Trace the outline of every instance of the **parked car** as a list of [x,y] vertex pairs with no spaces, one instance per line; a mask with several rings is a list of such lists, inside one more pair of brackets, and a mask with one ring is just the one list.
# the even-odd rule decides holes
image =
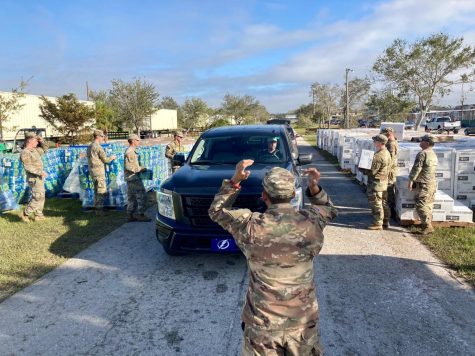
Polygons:
[[[230,126],[211,129],[202,134],[195,144],[186,160],[183,156],[176,156],[175,163],[183,166],[162,184],[157,196],[158,211],[156,218],[156,237],[168,254],[173,255],[188,251],[231,252],[239,251],[231,235],[210,219],[208,215],[208,210],[223,180],[232,178],[237,162],[243,159],[254,159],[254,163],[250,169],[252,173],[247,181],[242,182],[242,188],[234,207],[247,208],[255,212],[263,212],[267,208],[261,198],[263,176],[271,167],[283,167],[296,175],[296,196],[292,202],[294,208],[301,208],[303,204],[303,195],[299,170],[296,166],[311,163],[312,154],[297,154],[285,125],[252,125],[248,126]],[[277,138],[280,155],[273,157],[263,154],[267,148],[269,138]]]
[[443,117],[435,117],[426,122],[425,127],[425,131],[428,132],[435,130],[437,130],[439,134],[440,133],[444,131],[450,132],[451,131],[456,134],[460,130],[461,126],[461,122],[459,121],[452,121],[451,117],[445,116]]
[[469,135],[475,134],[475,126],[473,127],[468,127],[464,129],[464,134],[468,136]]
[[415,122],[413,121],[409,121],[405,122],[405,124],[404,129],[407,130],[414,130],[415,126]]

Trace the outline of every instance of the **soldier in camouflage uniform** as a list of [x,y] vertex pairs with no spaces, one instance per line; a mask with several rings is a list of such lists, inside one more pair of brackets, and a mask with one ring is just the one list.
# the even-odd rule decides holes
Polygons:
[[417,212],[421,220],[421,233],[425,235],[432,233],[434,230],[432,226],[432,211],[435,193],[436,191],[436,180],[435,173],[438,162],[436,154],[433,150],[434,142],[433,137],[426,135],[421,138],[420,146],[422,149],[417,155],[409,176],[408,188],[410,191],[414,190],[416,203],[415,206]]
[[94,136],[94,140],[88,148],[87,153],[89,173],[94,183],[94,202],[96,215],[103,215],[103,206],[104,196],[107,191],[105,173],[105,168],[104,164],[109,163],[116,159],[115,155],[108,157],[101,145],[104,141],[105,134],[100,130],[95,130],[93,134]]
[[182,141],[184,136],[181,132],[175,132],[174,135],[174,141],[170,143],[166,146],[165,156],[169,159],[169,166],[171,167],[172,173],[173,173],[181,167],[179,166],[173,165],[173,159],[176,154],[183,151],[181,144]]
[[395,137],[393,128],[387,127],[380,132],[385,135],[388,139],[386,147],[389,152],[391,156],[391,164],[388,179],[388,186],[387,190],[388,196],[388,205],[390,209],[395,208],[395,187],[397,172],[397,167],[398,143],[396,137]]
[[147,199],[146,191],[143,183],[140,177],[140,173],[146,170],[146,168],[139,165],[138,156],[135,150],[140,144],[140,138],[135,134],[128,137],[129,147],[125,152],[124,163],[124,174],[127,185],[128,206],[127,207],[127,217],[128,221],[135,221],[148,222],[152,220],[148,218],[144,215]]
[[368,175],[367,196],[374,220],[374,223],[367,228],[371,230],[381,230],[389,227],[390,212],[387,199],[388,195],[387,190],[389,172],[391,165],[391,157],[386,147],[387,140],[386,136],[379,134],[372,138],[374,142],[376,150],[372,162],[371,170],[361,169],[361,171],[366,175]]
[[20,154],[20,158],[26,172],[26,176],[29,187],[30,188],[31,198],[21,217],[24,222],[29,222],[31,218],[37,221],[44,220],[43,209],[45,201],[45,192],[44,179],[48,175],[44,171],[41,157],[48,149],[48,144],[44,141],[42,137],[32,133],[27,133],[25,136],[25,147]]
[[320,174],[314,167],[305,171],[309,178],[309,184],[306,194],[313,207],[298,212],[290,203],[295,194],[295,178],[292,173],[282,168],[276,167],[267,172],[263,180],[263,190],[262,197],[268,208],[265,213],[251,212],[250,210],[233,208],[232,205],[240,191],[240,182],[247,179],[251,173],[245,169],[254,163],[251,159],[239,162],[232,180],[224,180],[209,210],[209,217],[232,234],[238,246],[247,258],[250,276],[249,286],[242,314],[244,328],[243,355],[322,355],[318,332],[319,313],[314,282],[314,259],[323,246],[323,230],[328,220],[334,218],[337,212],[326,193],[318,184]]

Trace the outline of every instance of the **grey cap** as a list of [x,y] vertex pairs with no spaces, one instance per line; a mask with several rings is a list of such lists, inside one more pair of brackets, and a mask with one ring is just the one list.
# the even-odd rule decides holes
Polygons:
[[393,133],[394,131],[395,130],[391,127],[386,127],[382,129],[381,130],[381,134],[387,134],[391,132]]

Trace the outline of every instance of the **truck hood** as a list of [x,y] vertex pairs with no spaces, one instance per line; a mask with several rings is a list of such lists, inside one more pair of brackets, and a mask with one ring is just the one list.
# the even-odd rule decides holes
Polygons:
[[[191,165],[185,164],[166,181],[162,186],[163,189],[172,190],[179,194],[190,195],[212,195],[216,194],[224,179],[231,179],[235,170],[235,165]],[[247,194],[260,194],[262,191],[262,181],[266,172],[274,167],[281,167],[291,171],[292,167],[291,163],[284,163],[280,164],[255,164],[250,167],[251,175],[247,180],[241,183],[242,189],[242,193]]]

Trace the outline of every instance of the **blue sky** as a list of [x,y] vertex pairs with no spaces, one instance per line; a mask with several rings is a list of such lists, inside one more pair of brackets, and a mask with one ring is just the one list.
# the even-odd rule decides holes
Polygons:
[[[285,112],[309,101],[308,87],[314,81],[342,83],[345,67],[354,68],[354,75],[367,76],[377,55],[397,37],[411,40],[438,31],[444,31],[456,36],[464,36],[468,44],[475,45],[475,1],[457,0],[325,1],[245,1],[144,1],[118,0],[114,1],[88,0],[65,1],[1,0],[0,25],[0,90],[8,91],[22,79],[32,78],[28,89],[30,93],[56,96],[72,92],[85,99],[85,81],[93,90],[108,89],[112,79],[130,80],[136,77],[143,78],[155,84],[161,96],[173,96],[179,103],[192,96],[203,97],[211,106],[218,106],[226,93],[253,95],[273,112]],[[456,89],[453,94],[440,102],[456,105],[459,95]],[[475,96],[471,91],[467,100],[475,102]]]

